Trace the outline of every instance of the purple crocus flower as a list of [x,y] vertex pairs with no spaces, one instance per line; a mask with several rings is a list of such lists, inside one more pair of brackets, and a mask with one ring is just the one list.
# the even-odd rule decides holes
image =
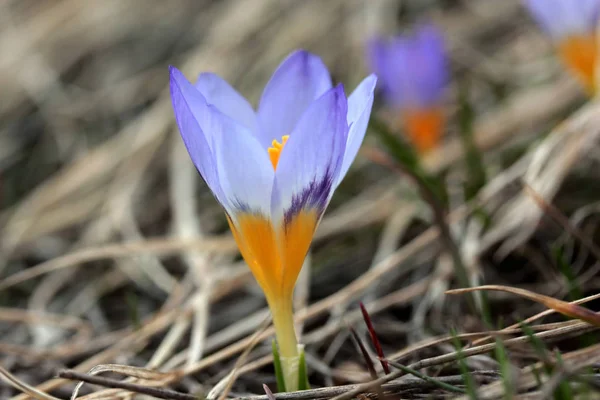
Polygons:
[[555,40],[559,41],[569,36],[586,35],[595,32],[600,16],[600,0],[524,0],[524,3],[534,18],[548,35]]
[[399,120],[403,125],[413,143],[422,151],[428,150],[438,144],[444,125],[444,114],[441,108],[442,98],[449,79],[448,68],[442,35],[433,25],[421,25],[410,35],[400,35],[389,38],[374,38],[367,43],[367,56],[372,70],[378,75],[383,96],[390,107],[398,112]]
[[558,54],[564,63],[578,78],[591,93],[595,90],[595,68],[598,43],[596,31],[600,17],[600,0],[524,0],[524,3],[533,17],[555,44]]
[[434,27],[429,25],[422,25],[409,35],[400,35],[389,38],[376,38],[371,40],[367,47],[370,66],[380,79],[380,86],[387,101],[398,108],[427,108],[439,104],[448,81],[448,69],[444,47],[443,35]]
[[[293,327],[291,301],[293,289],[316,228],[336,188],[348,170],[357,153],[365,134],[372,107],[376,77],[372,75],[363,80],[350,96],[346,97],[342,85],[332,86],[330,75],[320,58],[305,51],[296,51],[283,61],[266,85],[256,112],[238,92],[214,73],[201,73],[196,84],[191,84],[178,69],[170,67],[170,84],[173,107],[181,135],[193,162],[226,213],[232,232],[241,252],[265,294],[273,315],[282,360],[292,359],[298,355]],[[288,390],[294,390],[293,362],[283,364]]]

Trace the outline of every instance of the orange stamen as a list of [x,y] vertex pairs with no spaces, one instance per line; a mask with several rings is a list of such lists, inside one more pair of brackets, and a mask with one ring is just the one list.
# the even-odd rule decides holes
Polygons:
[[415,146],[420,153],[424,153],[434,148],[439,144],[445,125],[445,117],[441,108],[432,108],[428,109],[417,109],[405,110],[401,115],[401,121],[410,140]]
[[597,50],[597,43],[595,33],[587,35],[574,35],[566,38],[557,44],[557,50],[560,57],[566,65],[584,85],[587,90],[592,94],[595,90],[595,65]]
[[282,140],[280,144],[277,140],[273,140],[272,145],[272,147],[269,147],[267,151],[268,151],[269,156],[274,169],[275,171],[280,157],[281,152],[286,143],[289,138],[289,135],[283,135]]

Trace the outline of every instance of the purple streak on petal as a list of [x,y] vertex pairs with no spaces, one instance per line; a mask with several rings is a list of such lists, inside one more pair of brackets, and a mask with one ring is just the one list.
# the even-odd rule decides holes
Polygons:
[[282,151],[275,174],[272,205],[272,220],[279,221],[283,218],[284,222],[289,222],[290,218],[303,209],[316,209],[322,215],[332,195],[335,183],[341,167],[347,139],[348,127],[346,118],[347,114],[347,101],[341,84],[326,93],[313,103],[302,116]]
[[280,140],[282,136],[290,134],[301,116],[313,101],[331,88],[331,79],[327,69],[319,57],[305,51],[300,50],[293,53],[285,59],[277,69],[264,89],[258,108],[258,117],[260,129],[259,139],[264,148],[269,148],[273,140]]
[[370,117],[374,98],[374,91],[378,78],[374,75],[370,75],[361,82],[348,99],[348,115],[347,119],[349,126],[349,132],[345,152],[341,169],[334,186],[338,185],[346,174],[357,154],[364,138]]
[[238,122],[249,129],[254,135],[258,129],[257,116],[251,106],[244,97],[239,94],[235,89],[224,80],[215,74],[211,73],[201,73],[195,86],[205,98],[208,103],[215,106],[219,111]]
[[440,102],[448,80],[448,67],[442,34],[433,25],[422,25],[410,36],[398,36],[386,41],[379,39],[372,40],[369,45],[370,58],[374,70],[380,79],[380,83],[387,101],[393,106],[399,108],[424,108],[436,105]]
[[290,207],[284,212],[284,224],[287,226],[292,221],[293,217],[303,210],[312,209],[316,209],[319,216],[323,214],[330,200],[330,194],[332,194],[335,176],[333,168],[329,167],[321,177],[315,176],[313,180],[299,193],[292,197],[292,201]]
[[219,202],[225,207],[227,202],[220,187],[218,174],[216,166],[215,145],[210,127],[214,126],[214,115],[202,95],[194,88],[180,71],[174,67],[170,67],[170,91],[175,118],[185,145],[192,160],[201,175]]
[[600,16],[600,0],[524,0],[524,3],[533,17],[545,32],[554,40],[559,40],[570,35],[587,34],[593,33],[598,23]]

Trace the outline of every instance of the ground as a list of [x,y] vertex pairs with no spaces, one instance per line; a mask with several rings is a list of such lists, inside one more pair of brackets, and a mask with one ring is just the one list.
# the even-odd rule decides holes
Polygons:
[[[597,311],[599,243],[599,109],[557,59],[550,43],[517,0],[395,1],[172,0],[64,0],[49,2],[11,0],[0,3],[0,88],[0,376],[0,398],[69,399],[78,379],[105,378],[82,387],[79,398],[125,398],[132,390],[167,399],[207,398],[267,399],[263,385],[276,392],[267,307],[262,294],[239,255],[223,213],[192,165],[176,128],[168,92],[168,65],[175,65],[191,78],[203,70],[217,72],[255,104],[272,71],[290,51],[301,47],[321,56],[336,80],[352,90],[367,73],[363,44],[372,34],[398,32],[425,18],[443,29],[452,68],[452,80],[444,104],[449,120],[442,144],[421,157],[422,172],[444,182],[449,197],[446,205],[433,202],[415,171],[398,164],[382,129],[393,117],[378,96],[366,141],[349,175],[336,192],[320,226],[295,291],[297,329],[305,346],[312,391],[276,395],[277,399],[408,398],[598,398],[600,354],[595,316],[571,307],[571,317],[549,312],[548,306],[502,290],[448,295],[444,291],[469,285],[499,285],[523,289],[564,301],[586,299],[585,307]],[[392,374],[385,375],[358,303],[366,307]],[[461,137],[466,131],[474,135],[470,152]],[[364,357],[351,333],[353,328],[368,355]],[[123,381],[134,386],[108,390]],[[401,139],[402,133],[393,129],[386,133]]]

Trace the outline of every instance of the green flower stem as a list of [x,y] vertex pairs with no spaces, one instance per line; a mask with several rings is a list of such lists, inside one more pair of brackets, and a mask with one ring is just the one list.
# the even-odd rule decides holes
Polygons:
[[290,392],[298,390],[299,386],[299,378],[300,354],[298,350],[298,345],[294,326],[291,296],[283,301],[269,302],[270,308],[272,313],[280,359],[286,391]]

